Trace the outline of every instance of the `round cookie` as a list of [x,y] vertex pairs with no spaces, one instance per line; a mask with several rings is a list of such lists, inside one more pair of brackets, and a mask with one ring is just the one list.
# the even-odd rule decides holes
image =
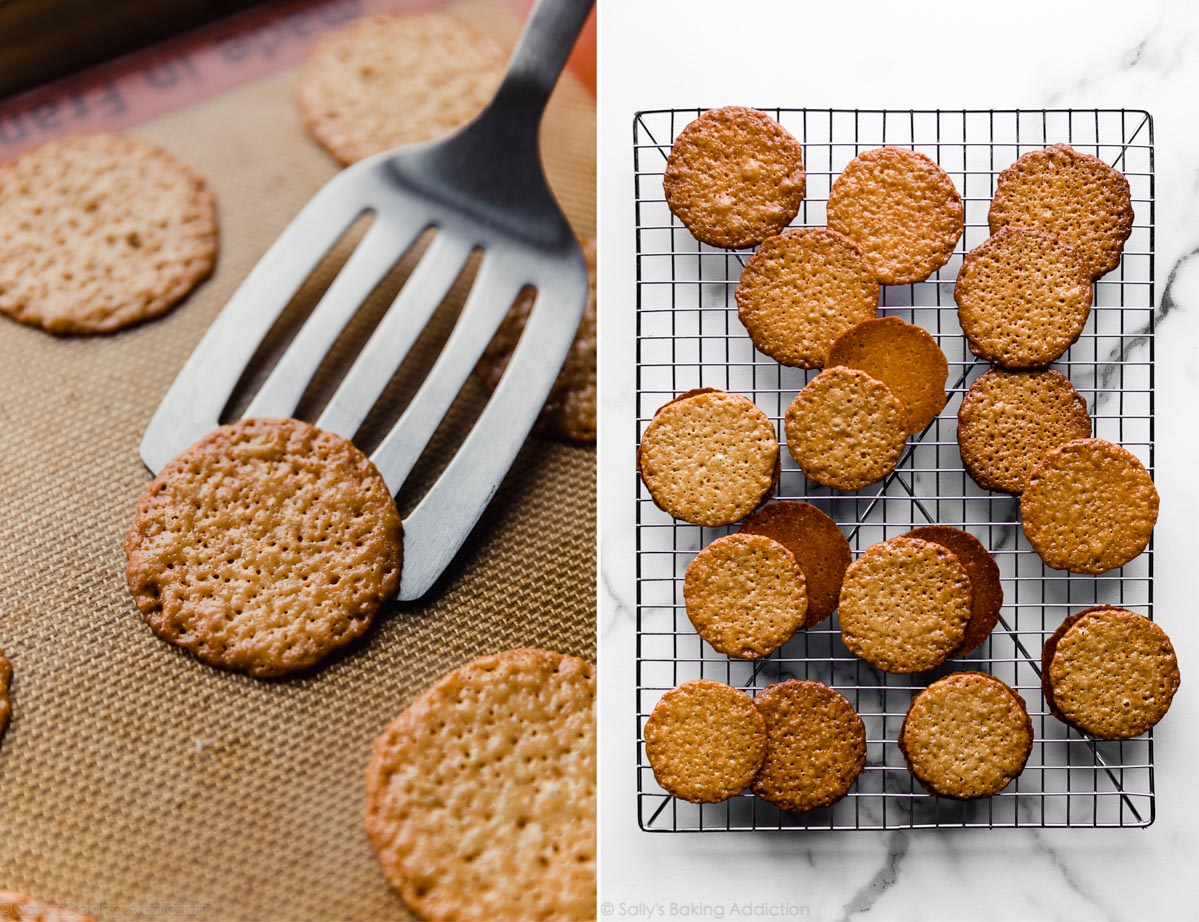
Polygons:
[[[586,261],[590,286],[588,299],[575,339],[539,416],[538,429],[547,434],[582,443],[594,443],[596,438],[597,377],[596,364],[596,248],[594,240],[582,237],[580,241]],[[515,350],[536,297],[527,292],[521,294],[502,322],[475,368],[475,375],[490,391],[494,391]]]
[[143,140],[111,133],[56,138],[0,166],[0,311],[17,320],[59,334],[107,333],[163,314],[183,298],[214,269],[218,240],[215,199],[202,177],[161,148]]
[[828,362],[829,349],[836,337],[856,323],[876,316],[880,292],[879,284],[865,268],[860,248],[847,237],[824,228],[798,228],[767,239],[746,262],[735,294],[740,319],[757,349],[784,365],[812,369],[839,362]]
[[1158,516],[1159,496],[1149,475],[1140,460],[1119,445],[1100,439],[1087,438],[1071,441],[1046,453],[1029,478],[1020,503],[1023,530],[1031,545],[1048,567],[1086,574],[1099,574],[1122,566],[1144,552]]
[[1064,144],[1055,144],[1045,149],[1027,153],[999,174],[989,213],[989,227],[993,234],[1003,227],[1013,225],[1041,228],[1052,233],[1076,250],[1090,277],[1095,280],[1118,266],[1124,244],[1131,234],[1134,218],[1129,183],[1123,175],[1096,157],[1076,151]]
[[970,578],[972,602],[970,618],[962,641],[951,656],[964,656],[976,649],[988,638],[998,622],[1003,600],[1003,592],[998,565],[982,543],[973,535],[963,530],[943,525],[922,526],[909,532],[905,536],[932,542],[949,550],[964,568]]
[[386,878],[419,917],[432,920],[553,919],[590,919],[595,909],[597,847],[596,834],[596,681],[593,667],[580,659],[545,650],[517,649],[472,661],[450,672],[407,707],[379,738],[366,776],[366,831]]
[[44,903],[26,894],[0,888],[0,919],[4,922],[95,922],[93,917]]
[[1065,375],[1053,370],[1015,372],[992,367],[971,384],[959,407],[957,437],[964,467],[977,484],[985,489],[1015,494],[1023,492],[1028,478],[1048,451],[1070,441],[1091,436],[1091,420],[1085,402]]
[[686,569],[683,591],[687,614],[698,634],[718,652],[740,659],[756,659],[767,655],[786,643],[798,629],[804,626],[808,607],[805,576],[792,553],[780,543],[762,535],[739,533],[719,538],[701,550]]
[[499,87],[508,55],[493,41],[453,17],[437,13],[402,13],[365,16],[322,38],[313,49],[301,71],[297,86],[297,100],[306,130],[341,163],[348,164],[384,150],[442,137],[475,118],[485,107]]
[[756,509],[772,493],[779,474],[779,446],[772,422],[753,402],[742,396],[703,387],[678,396],[658,410],[644,432],[638,451],[638,465],[641,476],[656,505],[674,517],[699,525],[712,526],[731,524]]
[[844,797],[866,764],[866,735],[864,723],[844,696],[820,682],[789,680],[782,683],[769,685],[755,696],[754,703],[765,719],[767,736],[766,757],[753,782],[752,791],[756,796],[787,811],[802,812],[829,806]]
[[1073,249],[1046,231],[1023,227],[1005,227],[965,256],[953,290],[960,322],[971,353],[1009,369],[1042,368],[1061,356],[1079,338],[1091,310],[1092,288],[1087,270]]
[[11,665],[0,649],[0,738],[2,738],[7,727],[11,716],[11,704],[9,691],[12,678],[12,670]]
[[886,385],[862,371],[836,366],[825,370],[810,381],[791,402],[785,415],[784,426],[788,447],[803,473],[810,481],[841,490],[855,490],[881,479],[895,469],[906,443],[907,421],[905,407]]
[[948,174],[928,156],[906,148],[886,147],[863,152],[848,163],[831,187],[827,205],[827,227],[846,235],[861,245],[868,268],[881,283],[891,285],[923,281],[948,262],[964,229],[964,212],[961,197]]
[[907,323],[896,316],[866,320],[848,329],[834,341],[828,355],[828,365],[849,367],[863,371],[886,385],[904,406],[909,434],[918,433],[931,424],[944,407],[947,399],[948,360],[934,338],[921,327]]
[[295,419],[250,419],[216,429],[167,463],[138,503],[136,519],[124,542],[127,583],[139,610],[157,635],[186,649],[209,664],[262,677],[279,676],[309,667],[365,632],[381,604],[397,592],[401,565],[401,521],[388,487],[370,460],[347,440]]
[[671,795],[695,803],[719,803],[744,790],[753,780],[765,758],[767,743],[765,720],[748,695],[725,684],[704,679],[686,683],[664,694],[646,722],[644,730],[645,752],[658,784]]
[[828,618],[836,608],[845,572],[852,560],[852,552],[849,543],[834,520],[809,503],[782,501],[766,505],[746,520],[739,530],[740,534],[763,535],[778,542],[791,552],[804,575],[808,606],[805,627],[812,627]]
[[1177,658],[1169,638],[1159,626],[1142,616],[1122,608],[1096,606],[1067,617],[1045,644],[1042,655],[1042,690],[1051,712],[1061,720],[1099,739],[1119,740],[1139,736],[1158,723],[1166,713],[1181,682]]
[[851,652],[882,670],[894,673],[912,673],[934,668],[948,659],[963,642],[971,615],[972,591],[969,574],[953,553],[937,543],[903,536],[872,545],[848,568],[840,597],[838,615],[843,641]]
[[1023,697],[999,679],[980,672],[957,672],[936,681],[914,697],[901,728],[898,744],[910,771],[932,794],[959,799],[986,797],[998,793],[1022,772],[1032,749],[1033,730]]
[[752,246],[783,230],[795,217],[804,198],[806,183],[801,145],[786,129],[761,111],[738,106],[732,106],[706,111],[681,130],[674,142],[664,171],[663,186],[667,205],[697,239],[712,246],[736,249]]

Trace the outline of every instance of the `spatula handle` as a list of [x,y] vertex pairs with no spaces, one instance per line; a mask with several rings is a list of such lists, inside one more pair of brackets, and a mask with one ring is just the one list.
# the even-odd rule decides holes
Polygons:
[[537,0],[509,62],[507,71],[495,101],[523,107],[540,115],[594,4],[594,0]]

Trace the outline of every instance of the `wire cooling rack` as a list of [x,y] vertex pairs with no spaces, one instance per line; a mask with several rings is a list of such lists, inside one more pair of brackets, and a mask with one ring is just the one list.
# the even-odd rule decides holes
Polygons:
[[[1155,819],[1152,735],[1121,742],[1095,742],[1049,715],[1040,688],[1040,655],[1044,641],[1068,614],[1093,604],[1115,604],[1152,617],[1152,549],[1119,570],[1095,578],[1046,569],[1019,527],[1018,498],[981,490],[963,470],[956,440],[956,414],[963,392],[988,365],[970,355],[958,324],[952,288],[964,254],[988,238],[987,214],[998,172],[1029,151],[1062,141],[1097,156],[1126,174],[1131,186],[1136,221],[1119,266],[1095,285],[1095,307],[1079,340],[1056,365],[1088,401],[1096,436],[1121,443],[1153,469],[1154,180],[1152,119],[1148,112],[1124,110],[876,110],[765,109],[803,143],[808,192],[795,226],[823,226],[828,188],[847,162],[861,151],[885,145],[912,147],[932,157],[952,176],[965,204],[965,233],[951,262],[925,283],[883,288],[881,315],[897,315],[930,331],[949,359],[949,403],[932,426],[911,439],[895,472],[879,483],[848,495],[807,482],[784,447],[777,497],[810,501],[837,520],[857,556],[872,544],[931,522],[965,528],[985,543],[1000,567],[1005,600],[998,627],[979,650],[929,673],[889,675],[854,657],[842,644],[836,617],[798,635],[760,662],[732,660],[700,641],[686,615],[682,593],[684,571],[697,550],[735,528],[703,528],[675,521],[656,507],[639,480],[636,510],[638,806],[639,824],[648,831],[919,828],[926,827],[1145,827]],[[823,681],[845,694],[866,723],[867,766],[847,797],[831,807],[804,814],[787,813],[745,792],[722,804],[697,806],[671,798],[656,783],[642,746],[644,722],[665,690],[703,676],[750,692],[790,677]],[[703,108],[637,112],[633,134],[637,263],[637,437],[661,405],[680,392],[706,385],[749,396],[780,427],[789,400],[818,372],[783,367],[755,351],[737,317],[733,294],[749,251],[733,252],[700,245],[670,213],[664,202],[661,177],[673,139]],[[1027,701],[1036,739],[1024,773],[996,797],[962,802],[931,796],[909,775],[895,741],[913,694],[940,676],[963,669],[985,670],[1016,688]]]

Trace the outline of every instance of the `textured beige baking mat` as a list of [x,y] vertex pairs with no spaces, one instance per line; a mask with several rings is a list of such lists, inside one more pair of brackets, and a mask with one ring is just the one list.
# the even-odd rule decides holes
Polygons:
[[[421,604],[388,606],[363,640],[309,676],[271,683],[215,670],[153,637],[134,607],[124,585],[121,539],[150,476],[137,456],[142,430],[178,369],[239,281],[304,202],[336,171],[332,160],[304,134],[292,97],[294,65],[129,130],[168,148],[207,176],[218,195],[222,235],[218,271],[198,292],[161,320],[112,337],[61,339],[5,321],[0,322],[0,645],[14,665],[13,723],[0,744],[0,884],[109,919],[386,919],[407,917],[404,906],[385,884],[362,830],[363,777],[374,739],[392,717],[442,673],[476,656],[522,645],[540,646],[595,660],[595,455],[592,449],[532,439],[443,582]],[[568,76],[552,101],[543,137],[548,173],[561,201],[581,234],[595,231],[595,111],[590,95]],[[428,481],[485,397],[472,381],[424,459]],[[378,293],[327,365],[315,391],[334,376],[410,266],[410,259]],[[516,17],[494,2],[458,4],[459,14],[511,44],[520,28]],[[421,367],[394,381],[388,399],[401,405]],[[439,315],[443,333],[462,294],[459,289]],[[328,274],[308,285],[301,300],[311,306]],[[426,363],[437,346],[435,335],[424,340]],[[378,439],[385,419],[364,440]]]

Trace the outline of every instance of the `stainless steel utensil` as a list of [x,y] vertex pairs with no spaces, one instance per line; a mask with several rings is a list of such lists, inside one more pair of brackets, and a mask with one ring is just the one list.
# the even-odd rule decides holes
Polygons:
[[485,409],[449,464],[405,521],[405,549],[399,597],[408,601],[422,596],[442,573],[494,494],[534,422],[572,342],[587,298],[588,280],[582,252],[544,177],[537,136],[545,104],[594,0],[538,0],[494,99],[473,122],[444,139],[380,153],[343,170],[316,194],[251,271],[186,362],[146,430],[140,449],[144,462],[155,474],[173,456],[215,427],[240,378],[262,340],[305,279],[344,232],[362,213],[373,212],[374,222],[247,407],[246,416],[290,417],[330,346],[364,300],[418,236],[433,227],[437,235],[314,424],[351,440],[474,250],[483,251],[477,276],[447,343],[413,399],[371,457],[394,494],[398,492],[518,293],[527,285],[536,289],[536,299],[513,357]]

